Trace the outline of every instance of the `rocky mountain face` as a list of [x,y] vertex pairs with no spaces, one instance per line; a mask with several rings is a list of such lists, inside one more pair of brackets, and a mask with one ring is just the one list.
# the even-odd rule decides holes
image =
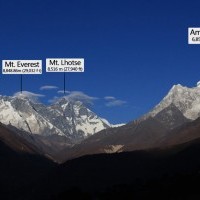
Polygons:
[[180,126],[185,123],[188,122],[192,121],[184,116],[180,110],[172,103],[173,104],[171,104],[158,113],[153,117],[154,116],[150,116],[157,120],[161,123],[166,127],[167,127],[172,130],[173,129]]
[[159,104],[154,107],[151,111],[143,116],[142,116],[140,120],[144,120],[150,117],[153,117],[172,130],[173,129],[182,125],[187,122],[190,122],[197,119],[200,115],[200,86],[198,82],[196,87],[189,88],[179,84],[172,87],[168,93]]
[[[60,128],[64,133],[67,132],[70,134],[71,138],[80,139],[78,138],[83,139],[96,133],[104,129],[111,127],[111,124],[104,119],[103,119],[99,117],[85,106],[82,102],[78,101],[72,102],[74,101],[69,101],[64,98],[62,98],[57,102],[49,107],[48,108],[51,112],[57,116],[59,116],[56,118],[51,118],[53,124]],[[63,121],[61,117],[65,119]]]
[[38,106],[43,107],[43,108],[46,112],[47,110],[44,105],[40,104],[34,103],[27,98],[22,96],[20,97],[9,97],[1,96],[0,99],[0,122],[6,125],[10,125],[15,127],[19,129],[19,130],[23,130],[31,134],[40,134],[45,136],[46,135],[56,134],[62,136],[64,135],[64,133],[56,127],[54,127],[52,123],[46,118],[45,118],[38,112],[37,108]]
[[174,85],[169,92],[164,98],[153,110],[143,117],[144,118],[148,117],[149,116],[155,117],[156,115],[166,108],[167,108],[172,104],[182,113],[184,117],[190,120],[194,120],[200,117],[200,87],[198,84],[197,87],[190,88],[182,86],[183,85],[177,84],[179,85]]
[[26,132],[33,135],[48,136],[56,135],[59,136],[66,137],[72,141],[73,144],[95,133],[111,126],[106,120],[102,119],[95,114],[86,107],[82,102],[78,101],[73,102],[63,98],[54,104],[50,106],[46,106],[40,103],[35,103],[25,96],[21,95],[16,97],[10,97],[0,96],[0,122],[6,125],[10,125]]

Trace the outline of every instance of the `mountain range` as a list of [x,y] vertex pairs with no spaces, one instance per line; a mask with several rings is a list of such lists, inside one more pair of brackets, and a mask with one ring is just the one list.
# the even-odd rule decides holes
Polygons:
[[[24,93],[12,97],[0,96],[0,121],[4,126],[29,143],[39,149],[40,153],[58,162],[61,162],[84,155],[102,153],[112,153],[162,147],[165,145],[177,144],[174,142],[170,142],[170,137],[180,135],[176,133],[184,128],[181,127],[190,126],[200,117],[200,87],[196,87],[190,88],[182,86],[179,84],[173,86],[169,92],[158,105],[155,106],[150,112],[135,120],[126,124],[116,125],[112,125],[106,120],[98,116],[87,107],[83,102],[70,100],[65,97],[60,99],[52,105],[48,106],[33,100],[23,94]],[[178,138],[172,140],[178,143]]]
[[4,199],[30,200],[34,199],[51,200],[78,199],[141,199],[145,198],[160,199],[199,199],[200,195],[199,191],[200,181],[199,170],[200,163],[199,156],[200,150],[199,146],[200,140],[200,87],[187,88],[179,84],[172,87],[168,94],[149,112],[137,119],[126,124],[112,125],[106,120],[98,116],[87,107],[83,102],[70,100],[64,97],[49,106],[36,102],[24,95],[10,97],[0,96],[0,158],[1,162],[0,171],[0,196]]
[[[0,122],[4,125],[9,128],[17,134],[20,135],[30,143],[37,146],[38,148],[43,150],[48,157],[51,157],[53,154],[58,152],[65,147],[69,147],[102,130],[113,126],[105,119],[99,117],[88,108],[80,101],[74,101],[68,100],[64,97],[58,100],[55,104],[48,106],[34,101],[23,94],[20,95],[12,97],[0,96]],[[23,136],[21,133],[23,132]]]
[[53,135],[64,136],[75,142],[93,134],[103,129],[107,128],[111,126],[106,120],[102,119],[83,105],[80,101],[71,102],[64,98],[62,98],[54,104],[50,106],[46,106],[40,103],[35,102],[30,99],[24,95],[22,94],[17,96],[11,97],[0,96],[0,122],[6,125],[11,125],[21,130],[23,130],[32,134],[37,134],[43,136],[48,136]]

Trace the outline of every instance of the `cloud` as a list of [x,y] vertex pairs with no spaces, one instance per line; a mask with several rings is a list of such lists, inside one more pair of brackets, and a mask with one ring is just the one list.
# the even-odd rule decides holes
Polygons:
[[17,92],[12,95],[14,96],[23,98],[27,98],[33,101],[38,101],[39,98],[44,97],[45,97],[45,95],[34,93],[27,91],[22,91],[22,94],[21,92]]
[[126,101],[120,100],[112,96],[105,96],[104,98],[107,102],[104,104],[108,107],[121,106],[127,103]]
[[45,85],[45,86],[40,87],[40,90],[47,90],[58,89],[58,87],[56,86]]
[[[84,103],[85,104],[91,104],[89,105],[93,104],[93,101],[99,99],[96,97],[90,96],[81,91],[66,91],[67,95],[63,96],[65,97],[60,97],[63,98],[64,98],[69,101],[80,101]],[[48,102],[50,103],[54,103],[60,99],[61,98],[56,96],[54,98],[49,100]],[[60,94],[64,94],[64,92],[65,91],[61,90],[57,92]]]
[[80,91],[73,91],[71,92],[67,95],[65,97],[67,100],[72,101],[80,101],[87,104],[93,104],[93,101],[98,99],[97,97],[93,97],[86,94]]
[[107,100],[115,100],[116,98],[112,96],[105,96],[104,99]]
[[120,100],[112,100],[114,101],[107,102],[105,105],[108,107],[121,106],[127,103],[126,101]]

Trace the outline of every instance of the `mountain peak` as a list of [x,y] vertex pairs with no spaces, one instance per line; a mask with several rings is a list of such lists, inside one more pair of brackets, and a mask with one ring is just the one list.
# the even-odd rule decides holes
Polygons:
[[172,85],[174,86],[170,89],[169,93],[178,92],[188,89],[188,88],[180,84],[175,84],[177,85]]
[[181,85],[182,84],[176,84],[178,85],[173,85],[173,86],[169,91],[167,95],[166,95],[164,99],[169,98],[171,98],[172,95],[172,98],[174,98],[178,95],[183,93],[189,89],[189,88],[186,87]]
[[171,104],[173,103],[182,113],[187,119],[195,120],[196,119],[200,116],[200,87],[195,87],[191,88],[183,86],[180,84],[176,84],[178,85],[174,85],[169,92],[158,105],[154,107],[154,109],[146,116],[153,116],[153,117],[161,111],[166,108]]
[[177,88],[181,88],[185,87],[180,84],[175,84],[177,85],[173,85],[172,89]]

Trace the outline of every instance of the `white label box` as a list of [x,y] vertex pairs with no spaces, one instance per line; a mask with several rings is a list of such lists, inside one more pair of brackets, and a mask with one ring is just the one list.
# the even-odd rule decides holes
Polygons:
[[190,27],[189,29],[188,27],[188,44],[200,44],[200,26],[199,28],[197,27],[193,27],[195,28]]
[[2,74],[42,74],[42,60],[2,60]]
[[46,72],[84,72],[84,59],[82,58],[47,58],[46,61]]

